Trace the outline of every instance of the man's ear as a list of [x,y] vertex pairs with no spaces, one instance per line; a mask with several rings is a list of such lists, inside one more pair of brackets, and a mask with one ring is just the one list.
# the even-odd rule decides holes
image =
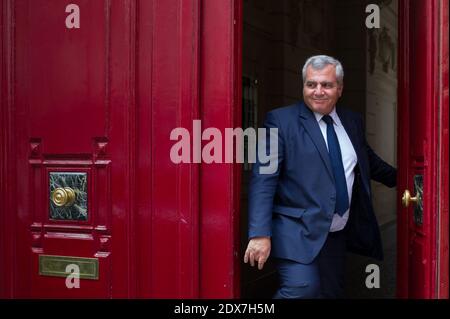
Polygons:
[[339,96],[340,98],[343,92],[344,85],[342,83],[338,89],[339,93]]

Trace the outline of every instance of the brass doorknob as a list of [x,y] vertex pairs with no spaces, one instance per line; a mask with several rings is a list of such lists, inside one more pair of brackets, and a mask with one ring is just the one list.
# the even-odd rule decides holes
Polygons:
[[402,199],[403,206],[407,208],[411,202],[416,203],[418,202],[418,198],[417,195],[414,197],[412,197],[408,189],[407,188],[404,192]]
[[73,189],[69,187],[64,187],[66,188],[57,188],[53,191],[51,195],[51,199],[54,204],[59,207],[67,207],[72,206],[75,201],[76,197],[76,195]]

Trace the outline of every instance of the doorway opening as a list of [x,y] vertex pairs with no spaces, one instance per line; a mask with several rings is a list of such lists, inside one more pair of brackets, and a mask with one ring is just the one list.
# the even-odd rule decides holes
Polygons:
[[[304,0],[285,0],[277,1],[243,0],[243,62],[242,119],[243,127],[262,127],[266,113],[275,108],[295,103],[302,99],[302,89],[301,68],[308,57],[318,54],[331,55],[342,62],[345,74],[343,95],[338,103],[353,111],[361,113],[365,120],[367,141],[375,152],[389,164],[397,167],[397,36],[398,0],[378,1],[380,10],[380,28],[368,29],[365,25],[367,14],[365,10],[370,1]],[[385,256],[383,262],[349,253],[347,257],[346,298],[396,298],[396,257],[397,253],[396,232],[396,191],[372,180],[373,204],[380,228]],[[271,298],[277,288],[278,280],[274,266],[270,260],[261,271],[244,264],[241,257],[241,296],[245,298]],[[242,173],[241,210],[241,253],[245,252],[247,237],[248,186],[251,164],[244,164]],[[366,267],[372,264],[378,265],[380,272],[380,288],[367,288],[366,283]]]

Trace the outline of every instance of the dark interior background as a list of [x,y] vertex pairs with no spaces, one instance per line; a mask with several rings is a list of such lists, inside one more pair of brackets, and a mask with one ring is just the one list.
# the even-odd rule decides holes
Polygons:
[[[301,68],[308,57],[318,54],[325,54],[333,56],[340,60],[344,67],[344,94],[338,103],[362,114],[366,121],[367,138],[373,149],[390,164],[396,166],[396,92],[397,82],[396,63],[397,33],[397,0],[368,1],[364,0],[279,0],[243,0],[243,6],[243,127],[261,127],[266,113],[271,109],[294,103],[301,99],[302,89]],[[349,254],[347,265],[347,298],[395,298],[396,250],[396,190],[387,188],[374,182],[373,187],[374,206],[381,229],[386,257],[382,262]],[[245,298],[271,298],[277,287],[277,276],[270,260],[262,272],[242,263],[241,272],[241,296]],[[241,256],[245,251],[247,240],[247,198],[250,164],[244,164],[243,171],[241,201]],[[369,30],[365,25],[366,7],[371,2],[380,6],[381,28]],[[368,289],[365,285],[367,264],[376,264],[380,267],[381,285],[379,289]]]

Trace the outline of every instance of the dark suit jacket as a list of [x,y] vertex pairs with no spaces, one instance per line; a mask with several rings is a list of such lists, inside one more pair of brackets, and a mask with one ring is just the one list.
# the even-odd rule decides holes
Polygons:
[[[336,196],[333,174],[326,145],[319,126],[313,113],[302,101],[293,105],[276,109],[268,113],[264,124],[264,128],[278,128],[278,170],[272,174],[261,174],[259,168],[262,164],[258,161],[253,167],[249,192],[249,238],[260,236],[272,236],[271,256],[293,260],[303,263],[310,263],[317,256],[327,237],[335,210]],[[396,170],[377,156],[367,143],[361,116],[337,105],[336,110],[357,154],[358,163],[355,169],[355,175],[349,219],[346,226],[348,250],[379,259],[383,258],[382,247],[378,225],[372,205],[370,178],[391,187],[396,186]],[[270,134],[267,129],[267,139]],[[266,151],[269,153],[269,144]]]

